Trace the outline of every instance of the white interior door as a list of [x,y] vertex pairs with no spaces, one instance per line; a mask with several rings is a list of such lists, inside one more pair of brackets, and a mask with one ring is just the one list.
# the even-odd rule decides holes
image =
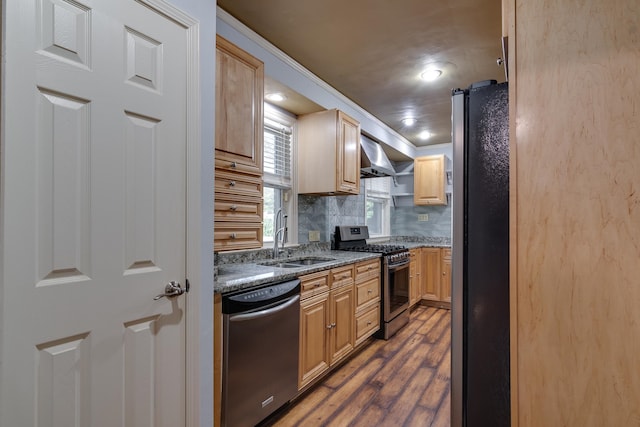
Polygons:
[[154,300],[170,280],[185,286],[186,90],[186,28],[138,0],[6,0],[4,24],[5,36],[2,177],[2,314],[0,381],[0,426],[156,426],[177,427],[185,424],[185,296]]

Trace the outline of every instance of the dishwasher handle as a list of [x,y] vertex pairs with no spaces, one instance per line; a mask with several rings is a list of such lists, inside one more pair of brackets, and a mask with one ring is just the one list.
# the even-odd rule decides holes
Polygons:
[[246,321],[255,319],[265,317],[270,315],[281,311],[291,306],[299,301],[300,297],[299,295],[294,295],[288,299],[284,300],[277,305],[270,308],[258,311],[246,313],[230,315],[229,317],[229,321],[234,322]]

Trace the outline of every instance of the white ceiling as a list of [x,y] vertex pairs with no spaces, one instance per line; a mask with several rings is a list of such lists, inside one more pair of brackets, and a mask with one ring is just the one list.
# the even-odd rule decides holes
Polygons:
[[[504,81],[504,70],[495,63],[501,55],[501,0],[317,0],[219,0],[216,4],[404,137],[417,147],[450,142],[451,124],[451,89],[465,88],[474,82],[489,79]],[[321,108],[291,94],[289,105],[283,107],[299,115]],[[442,77],[430,84],[419,79],[419,74],[428,67],[437,67],[443,71]],[[266,91],[288,89],[268,78],[265,83]],[[418,123],[411,127],[404,126],[400,119],[409,115],[415,117]],[[426,142],[416,137],[421,130],[428,130],[433,136]],[[388,153],[394,161],[394,153]]]

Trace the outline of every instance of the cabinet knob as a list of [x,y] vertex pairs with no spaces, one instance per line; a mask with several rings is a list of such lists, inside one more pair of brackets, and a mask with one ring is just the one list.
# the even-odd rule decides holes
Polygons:
[[373,322],[369,321],[367,322],[367,326],[371,325],[371,323]]
[[372,289],[368,289],[368,294],[371,294],[373,292]]
[[230,208],[231,211],[235,211],[237,210],[237,206],[234,204],[235,205],[231,205]]
[[236,168],[237,166],[236,162],[231,162],[230,165],[231,168]]
[[232,239],[236,239],[237,238],[237,234],[234,232],[235,233],[231,233],[229,237]]
[[230,180],[232,181],[229,181],[229,185],[232,187],[233,187],[237,184],[236,183],[234,180]]

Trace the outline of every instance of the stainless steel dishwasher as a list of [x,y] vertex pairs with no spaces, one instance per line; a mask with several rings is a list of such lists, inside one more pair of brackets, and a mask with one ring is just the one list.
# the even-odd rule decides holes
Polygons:
[[300,280],[295,280],[267,285],[261,288],[224,295],[222,299],[223,323],[223,356],[222,425],[228,427],[254,426],[290,400],[297,392],[299,339],[300,287]]

